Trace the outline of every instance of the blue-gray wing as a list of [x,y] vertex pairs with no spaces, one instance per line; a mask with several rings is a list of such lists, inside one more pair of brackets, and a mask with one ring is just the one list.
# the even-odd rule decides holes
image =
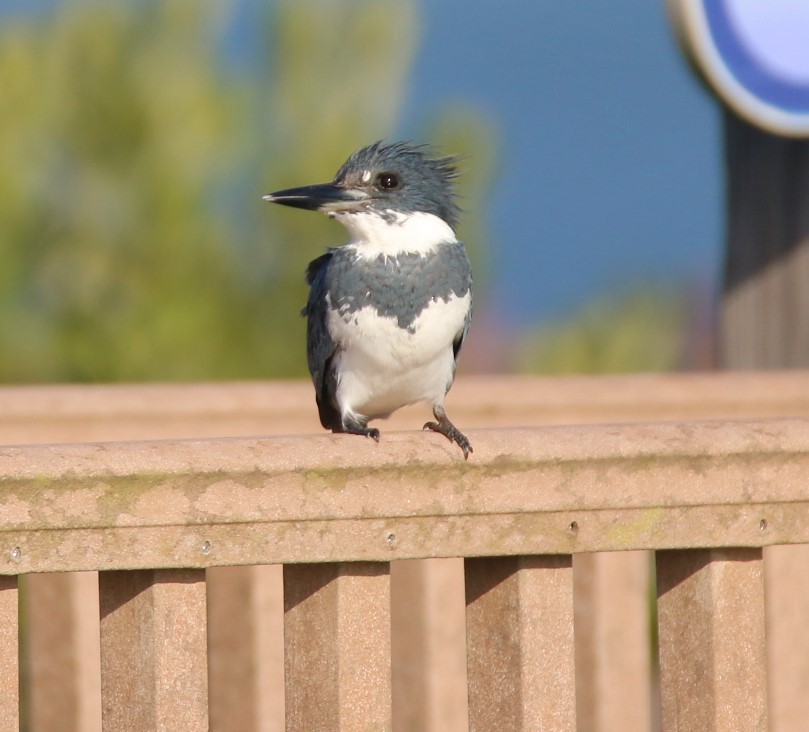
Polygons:
[[315,389],[320,421],[325,429],[335,429],[341,427],[341,417],[336,400],[336,390],[337,380],[334,365],[334,358],[338,347],[332,338],[328,328],[327,281],[328,268],[333,255],[329,252],[313,260],[307,267],[306,280],[310,287],[308,301],[302,313],[307,319],[307,354],[308,366]]
[[[472,293],[472,277],[471,264],[466,253],[465,248],[461,245],[456,253],[454,257],[461,281],[461,286],[455,295],[460,295],[466,292]],[[466,315],[462,329],[457,333],[453,341],[453,349],[454,359],[453,376],[460,352],[470,327],[472,314],[472,305],[470,299],[470,305]]]
[[453,352],[456,365],[458,360],[459,354],[468,332],[471,322],[472,309],[470,304],[470,308],[467,312],[463,327],[459,333],[458,333],[453,341]]

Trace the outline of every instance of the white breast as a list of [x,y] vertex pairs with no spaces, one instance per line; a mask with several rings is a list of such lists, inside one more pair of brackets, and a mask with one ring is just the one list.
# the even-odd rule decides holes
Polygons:
[[468,291],[462,298],[452,294],[446,303],[442,298],[432,302],[421,312],[408,329],[400,328],[395,317],[380,317],[372,306],[366,307],[351,314],[347,320],[332,310],[329,316],[329,331],[342,348],[337,369],[340,376],[337,389],[337,400],[343,413],[354,412],[370,418],[386,416],[400,407],[420,401],[440,404],[452,381],[454,366],[453,341],[463,327],[471,302],[471,295]]

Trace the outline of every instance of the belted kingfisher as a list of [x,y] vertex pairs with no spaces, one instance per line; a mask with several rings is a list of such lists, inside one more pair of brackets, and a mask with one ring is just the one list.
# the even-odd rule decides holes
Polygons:
[[472,273],[464,245],[458,241],[454,230],[458,216],[453,183],[457,176],[454,157],[431,157],[427,147],[406,142],[375,143],[352,154],[339,170],[331,183],[287,189],[264,196],[265,200],[289,206],[324,212],[344,225],[352,239],[345,245],[330,249],[308,265],[305,278],[311,289],[303,314],[307,319],[307,355],[322,426],[335,432],[365,435],[379,442],[379,430],[367,427],[370,419],[385,418],[400,407],[424,401],[430,404],[436,421],[423,425],[460,445],[466,459],[472,450],[469,440],[450,422],[442,403],[453,382],[458,356],[470,325]]

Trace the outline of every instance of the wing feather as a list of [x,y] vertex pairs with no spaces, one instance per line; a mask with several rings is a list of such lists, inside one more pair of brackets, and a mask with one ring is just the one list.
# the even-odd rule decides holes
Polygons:
[[307,358],[309,370],[315,389],[320,420],[323,427],[332,430],[340,427],[342,423],[340,412],[336,400],[336,390],[337,380],[334,365],[334,358],[338,349],[328,329],[328,315],[326,274],[333,254],[329,252],[313,260],[308,266],[306,272],[306,280],[310,287],[308,301],[302,313],[307,319]]

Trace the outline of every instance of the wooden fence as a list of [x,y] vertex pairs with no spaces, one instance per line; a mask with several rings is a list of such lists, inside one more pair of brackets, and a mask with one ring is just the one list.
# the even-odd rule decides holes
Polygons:
[[[380,443],[318,433],[309,387],[303,384],[0,388],[0,462],[0,728],[17,729],[20,697],[24,727],[35,730],[121,730],[323,730],[652,730],[661,719],[664,730],[803,730],[809,717],[808,552],[809,524],[809,372],[555,379],[461,378],[449,401],[454,421],[468,430],[476,451],[468,463],[438,434],[393,431],[420,426],[424,414],[411,410],[392,420]],[[656,576],[659,691],[648,614]]]

